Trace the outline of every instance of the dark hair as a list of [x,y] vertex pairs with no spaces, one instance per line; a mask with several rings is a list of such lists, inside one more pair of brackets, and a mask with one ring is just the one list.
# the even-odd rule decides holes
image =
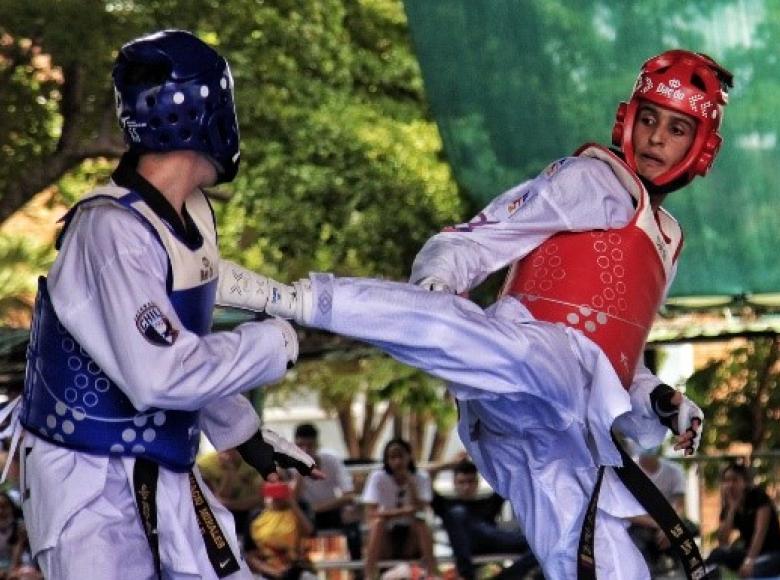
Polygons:
[[409,457],[408,469],[410,473],[416,473],[416,465],[414,461],[411,445],[405,440],[401,438],[394,438],[386,443],[383,453],[383,466],[386,473],[392,475],[392,471],[388,462],[389,449],[394,445],[400,446],[402,448],[408,453]]
[[475,464],[471,461],[467,459],[463,459],[454,466],[453,471],[454,474],[459,474],[472,475],[477,474],[478,471]]
[[734,473],[736,476],[740,477],[748,484],[752,484],[752,475],[750,471],[749,467],[741,463],[734,462],[730,462],[721,472],[721,479],[724,478],[727,473],[730,472]]
[[294,437],[299,438],[305,438],[318,439],[318,430],[313,424],[309,423],[304,423],[297,426],[295,430]]

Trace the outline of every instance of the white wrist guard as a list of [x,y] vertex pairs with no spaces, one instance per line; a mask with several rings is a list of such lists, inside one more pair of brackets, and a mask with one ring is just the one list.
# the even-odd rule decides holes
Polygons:
[[294,282],[292,286],[281,284],[270,279],[270,293],[267,305],[265,310],[268,314],[294,320],[300,324],[306,324],[311,318],[313,304],[311,282],[308,278]]
[[216,304],[259,312],[264,311],[269,298],[269,279],[261,275],[226,260],[221,260],[219,264],[219,277],[216,300]]
[[312,295],[310,279],[301,279],[289,286],[225,260],[220,260],[219,277],[216,302],[220,305],[260,312],[265,312],[273,316],[294,320],[302,324],[310,320],[312,309]]

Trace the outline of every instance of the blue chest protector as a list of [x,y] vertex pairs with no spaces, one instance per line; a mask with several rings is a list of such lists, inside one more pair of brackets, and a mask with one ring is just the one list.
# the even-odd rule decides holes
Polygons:
[[[142,413],[135,409],[128,398],[91,358],[89,354],[61,324],[51,302],[45,278],[40,278],[27,357],[27,367],[20,420],[25,429],[56,445],[93,454],[144,457],[177,472],[188,472],[195,460],[200,440],[199,412],[150,408]],[[86,203],[115,203],[134,213],[156,236],[168,253],[171,277],[169,296],[175,311],[185,328],[201,336],[209,332],[216,292],[216,266],[218,258],[212,213],[205,196],[187,204],[188,210],[203,236],[203,243],[197,248],[190,248],[146,205],[137,193],[114,187],[102,189],[73,208],[66,218],[66,229],[79,205]],[[148,315],[151,326],[157,313],[152,308]],[[192,285],[193,268],[199,283]],[[215,265],[204,269],[203,264]],[[186,287],[180,288],[182,279]]]

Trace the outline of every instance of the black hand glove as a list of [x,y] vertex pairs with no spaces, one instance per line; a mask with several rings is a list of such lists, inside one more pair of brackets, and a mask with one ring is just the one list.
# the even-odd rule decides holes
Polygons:
[[686,454],[692,454],[697,450],[700,444],[703,427],[703,412],[696,404],[683,395],[679,407],[673,404],[672,399],[678,391],[667,385],[660,383],[650,394],[651,406],[662,424],[671,430],[676,436],[689,432],[692,436],[688,445],[684,449]]
[[294,468],[303,475],[311,475],[315,463],[313,459],[294,444],[284,439],[270,429],[262,428],[249,439],[237,447],[242,458],[266,479],[277,471],[277,467],[286,468]]
[[659,384],[650,394],[650,399],[653,410],[659,418],[660,422],[674,433],[679,434],[677,427],[677,416],[680,408],[672,403],[672,399],[676,392],[671,386],[664,384]]

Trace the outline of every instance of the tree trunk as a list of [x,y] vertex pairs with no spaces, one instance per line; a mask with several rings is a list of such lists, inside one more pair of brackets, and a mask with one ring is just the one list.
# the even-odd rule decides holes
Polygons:
[[[366,458],[374,457],[376,453],[376,445],[381,435],[384,431],[389,421],[395,419],[395,408],[391,402],[385,409],[376,425],[369,424],[364,421],[364,429],[361,439],[361,457]],[[375,405],[367,403],[366,417],[369,415],[369,406],[371,417],[375,415]]]
[[359,457],[360,449],[358,438],[355,427],[354,417],[352,411],[352,401],[350,400],[348,404],[338,409],[337,416],[341,429],[344,442],[350,458],[354,458]]
[[445,430],[437,427],[435,431],[428,456],[428,461],[433,462],[441,461],[443,459],[443,455],[448,443],[450,430],[448,429]]
[[752,410],[753,425],[751,441],[752,449],[754,453],[762,450],[764,446],[765,434],[765,415],[766,411],[763,399],[764,394],[769,390],[769,384],[772,380],[772,371],[778,361],[778,354],[780,342],[776,335],[770,339],[771,341],[768,354],[763,367],[757,379],[757,389],[756,396]]
[[414,411],[414,421],[410,430],[411,431],[411,435],[414,439],[416,443],[415,456],[421,462],[425,456],[425,438],[428,422],[424,414],[418,411]]
[[115,128],[115,120],[113,106],[113,98],[107,99],[100,126],[96,128],[97,136],[87,141],[81,141],[80,135],[86,122],[81,107],[83,101],[82,70],[79,64],[68,66],[63,72],[62,99],[59,106],[63,121],[60,138],[54,151],[28,163],[13,181],[13,187],[9,187],[0,198],[0,224],[27,203],[39,192],[53,184],[70,170],[76,167],[85,159],[97,157],[119,157],[125,149]]

